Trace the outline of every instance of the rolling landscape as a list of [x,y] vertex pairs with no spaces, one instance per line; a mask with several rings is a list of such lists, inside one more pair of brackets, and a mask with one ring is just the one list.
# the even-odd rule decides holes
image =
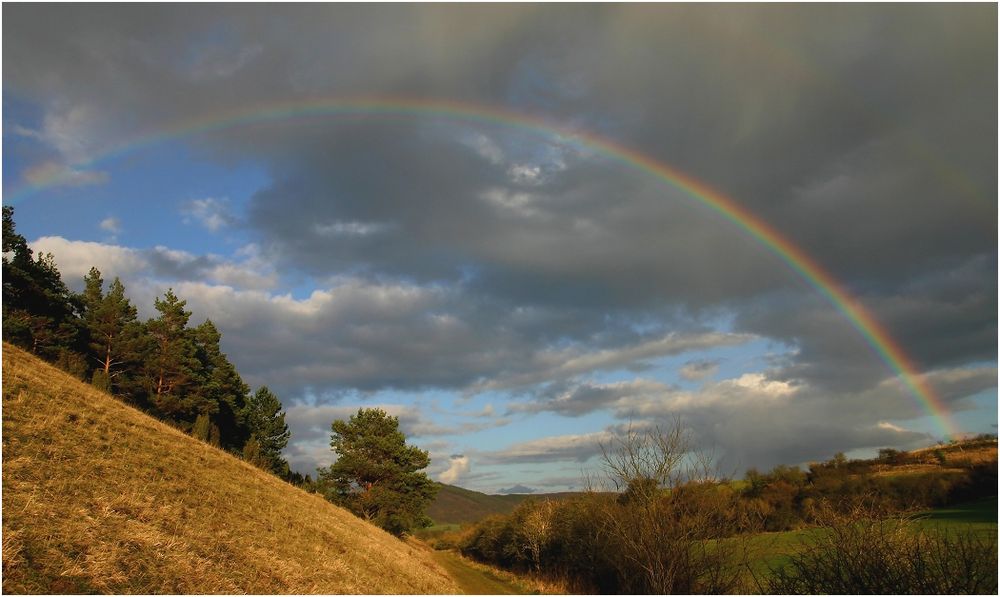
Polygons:
[[[504,575],[502,568],[476,567],[475,559],[486,560],[468,536],[483,527],[480,521],[502,519],[547,502],[568,504],[605,499],[608,494],[489,495],[443,484],[427,510],[435,524],[403,542],[313,493],[306,492],[128,406],[7,343],[3,347],[4,470],[3,485],[3,588],[5,593],[486,593],[499,594],[587,590],[564,577],[542,580],[530,566],[505,565],[518,573]],[[959,505],[918,512],[913,521],[913,534],[929,531],[978,538],[987,549],[986,566],[962,568],[975,589],[950,592],[988,593],[995,586],[997,517],[996,479],[997,441],[993,438],[888,454],[881,459],[851,462],[852,476],[869,475],[890,480],[950,478],[967,482],[970,470],[991,470],[993,475],[959,498]],[[753,534],[746,543],[736,592],[758,592],[772,573],[810,545],[818,530],[807,529]],[[744,492],[753,481],[736,483]],[[908,491],[928,483],[906,484]]]
[[[508,516],[524,504],[580,501],[589,497],[583,492],[540,495],[489,495],[443,484],[427,510],[435,525],[404,542],[324,500],[129,407],[7,343],[3,346],[4,467],[3,578],[5,593],[495,593],[566,592],[567,580],[540,582],[527,567],[505,577],[499,569],[480,567],[457,555],[464,538],[483,518]],[[885,458],[853,463],[854,474],[866,473],[887,479],[961,477],[972,467],[993,467],[992,498],[966,496],[958,506],[925,511],[914,519],[920,528],[994,540],[997,532],[996,440],[985,439],[892,454]],[[754,592],[755,574],[762,579],[808,545],[817,532],[809,529],[756,534],[750,539],[740,592]],[[982,592],[989,592],[989,579],[983,579]]]
[[106,4],[81,2],[3,4],[2,563],[3,594],[998,594],[998,519],[997,4],[868,4],[480,4]]

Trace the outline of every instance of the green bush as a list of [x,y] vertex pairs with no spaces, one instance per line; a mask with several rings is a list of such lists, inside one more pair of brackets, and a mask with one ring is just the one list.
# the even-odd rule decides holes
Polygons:
[[102,369],[96,369],[93,373],[91,383],[94,387],[105,392],[110,392],[110,380],[108,374]]

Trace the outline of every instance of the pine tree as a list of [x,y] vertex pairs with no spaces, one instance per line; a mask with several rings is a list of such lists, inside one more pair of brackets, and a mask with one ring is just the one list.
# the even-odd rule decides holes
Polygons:
[[124,287],[117,276],[111,283],[107,294],[102,293],[104,282],[98,269],[93,267],[84,279],[85,287],[82,297],[84,308],[84,326],[87,333],[90,356],[97,364],[95,373],[93,377],[95,385],[105,385],[108,390],[112,389],[112,380],[123,373],[130,365],[134,365],[136,337],[138,333],[137,311],[126,296]]
[[193,408],[199,412],[211,414],[212,420],[210,431],[216,439],[216,443],[227,449],[241,449],[251,433],[243,419],[249,388],[240,377],[235,367],[221,350],[221,334],[209,319],[200,325],[189,332],[189,336],[195,347],[195,355],[198,365],[190,391],[191,395],[188,399]]
[[249,398],[244,414],[244,419],[253,439],[257,443],[260,454],[260,459],[266,469],[280,475],[287,474],[288,464],[282,457],[281,451],[287,444],[291,434],[285,421],[285,414],[282,410],[281,402],[266,386],[262,386]]
[[197,415],[185,397],[184,392],[194,376],[198,364],[195,355],[195,346],[186,332],[186,325],[192,312],[183,310],[187,301],[180,300],[171,289],[167,290],[162,301],[158,297],[154,304],[160,316],[147,322],[146,329],[152,344],[152,351],[147,354],[144,366],[150,386],[151,402],[160,416],[173,422],[190,424]]
[[78,327],[77,314],[81,307],[79,301],[64,284],[51,254],[40,254],[35,258],[24,237],[16,232],[12,207],[4,205],[2,234],[3,264],[2,278],[3,330],[3,338],[49,360],[70,360],[66,352],[77,350]]
[[427,452],[416,447],[406,445],[405,436],[398,428],[398,418],[390,416],[382,409],[361,409],[347,422],[337,420],[332,425],[331,447],[338,455],[337,461],[328,468],[320,470],[320,479],[327,487],[327,498],[396,535],[404,535],[414,528],[425,525],[428,521],[423,511],[436,493],[437,487],[421,470],[427,467],[430,461]]

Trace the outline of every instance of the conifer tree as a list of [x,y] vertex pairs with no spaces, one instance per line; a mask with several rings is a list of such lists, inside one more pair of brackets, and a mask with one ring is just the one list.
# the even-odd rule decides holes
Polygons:
[[285,414],[282,410],[281,401],[265,386],[261,386],[249,399],[244,414],[244,419],[251,434],[251,440],[256,443],[259,451],[262,467],[282,476],[287,474],[288,465],[281,455],[281,451],[287,444],[291,434],[285,421]]
[[398,418],[390,416],[382,409],[360,409],[348,422],[339,420],[332,423],[331,447],[338,455],[337,461],[328,468],[320,470],[320,480],[327,485],[327,498],[392,533],[400,536],[428,522],[424,510],[438,488],[422,471],[430,462],[428,452],[406,444],[405,437],[398,427]]
[[82,296],[84,307],[84,326],[87,333],[90,356],[97,364],[94,376],[96,386],[98,380],[110,390],[114,378],[121,374],[134,358],[135,343],[138,332],[137,311],[126,296],[124,287],[117,276],[112,282],[106,295],[103,291],[104,282],[99,271],[95,266],[84,279],[85,289]]
[[186,331],[186,325],[192,312],[183,310],[187,302],[180,299],[169,288],[161,301],[158,297],[154,304],[160,316],[147,322],[146,329],[151,341],[152,349],[146,356],[145,369],[150,386],[151,402],[160,415],[169,420],[190,424],[198,413],[193,413],[191,405],[185,398],[184,392],[193,378],[198,365],[195,355],[196,348]]
[[195,347],[195,355],[198,365],[190,391],[189,402],[198,412],[211,415],[209,434],[217,438],[216,442],[226,449],[239,449],[243,447],[250,433],[244,420],[243,413],[246,407],[249,388],[243,381],[235,367],[221,350],[221,334],[209,319],[190,331],[189,336]]
[[17,233],[11,206],[4,206],[2,211],[3,287],[2,295],[3,313],[3,338],[21,346],[40,356],[53,360],[57,359],[66,360],[65,352],[78,350],[77,341],[79,333],[77,322],[77,313],[81,307],[77,298],[71,293],[62,280],[52,254],[40,254],[35,258],[24,237]]

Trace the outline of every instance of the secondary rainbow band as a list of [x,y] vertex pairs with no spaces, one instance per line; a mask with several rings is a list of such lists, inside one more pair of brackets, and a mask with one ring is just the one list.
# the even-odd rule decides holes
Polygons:
[[[266,105],[202,118],[178,124],[154,133],[140,136],[87,162],[73,165],[77,169],[92,167],[98,163],[152,145],[178,138],[250,124],[312,116],[378,115],[401,116],[434,116],[493,124],[525,130],[535,134],[553,135],[574,141],[624,165],[651,175],[681,190],[744,230],[787,264],[843,314],[879,356],[902,381],[947,437],[952,438],[958,435],[947,409],[899,344],[859,301],[853,298],[843,286],[802,250],[753,213],[705,183],[651,157],[590,133],[554,124],[540,118],[490,106],[449,101],[376,97],[358,97],[341,99],[313,98]],[[61,173],[54,173],[47,178],[23,188],[8,198],[12,202],[58,183]]]

